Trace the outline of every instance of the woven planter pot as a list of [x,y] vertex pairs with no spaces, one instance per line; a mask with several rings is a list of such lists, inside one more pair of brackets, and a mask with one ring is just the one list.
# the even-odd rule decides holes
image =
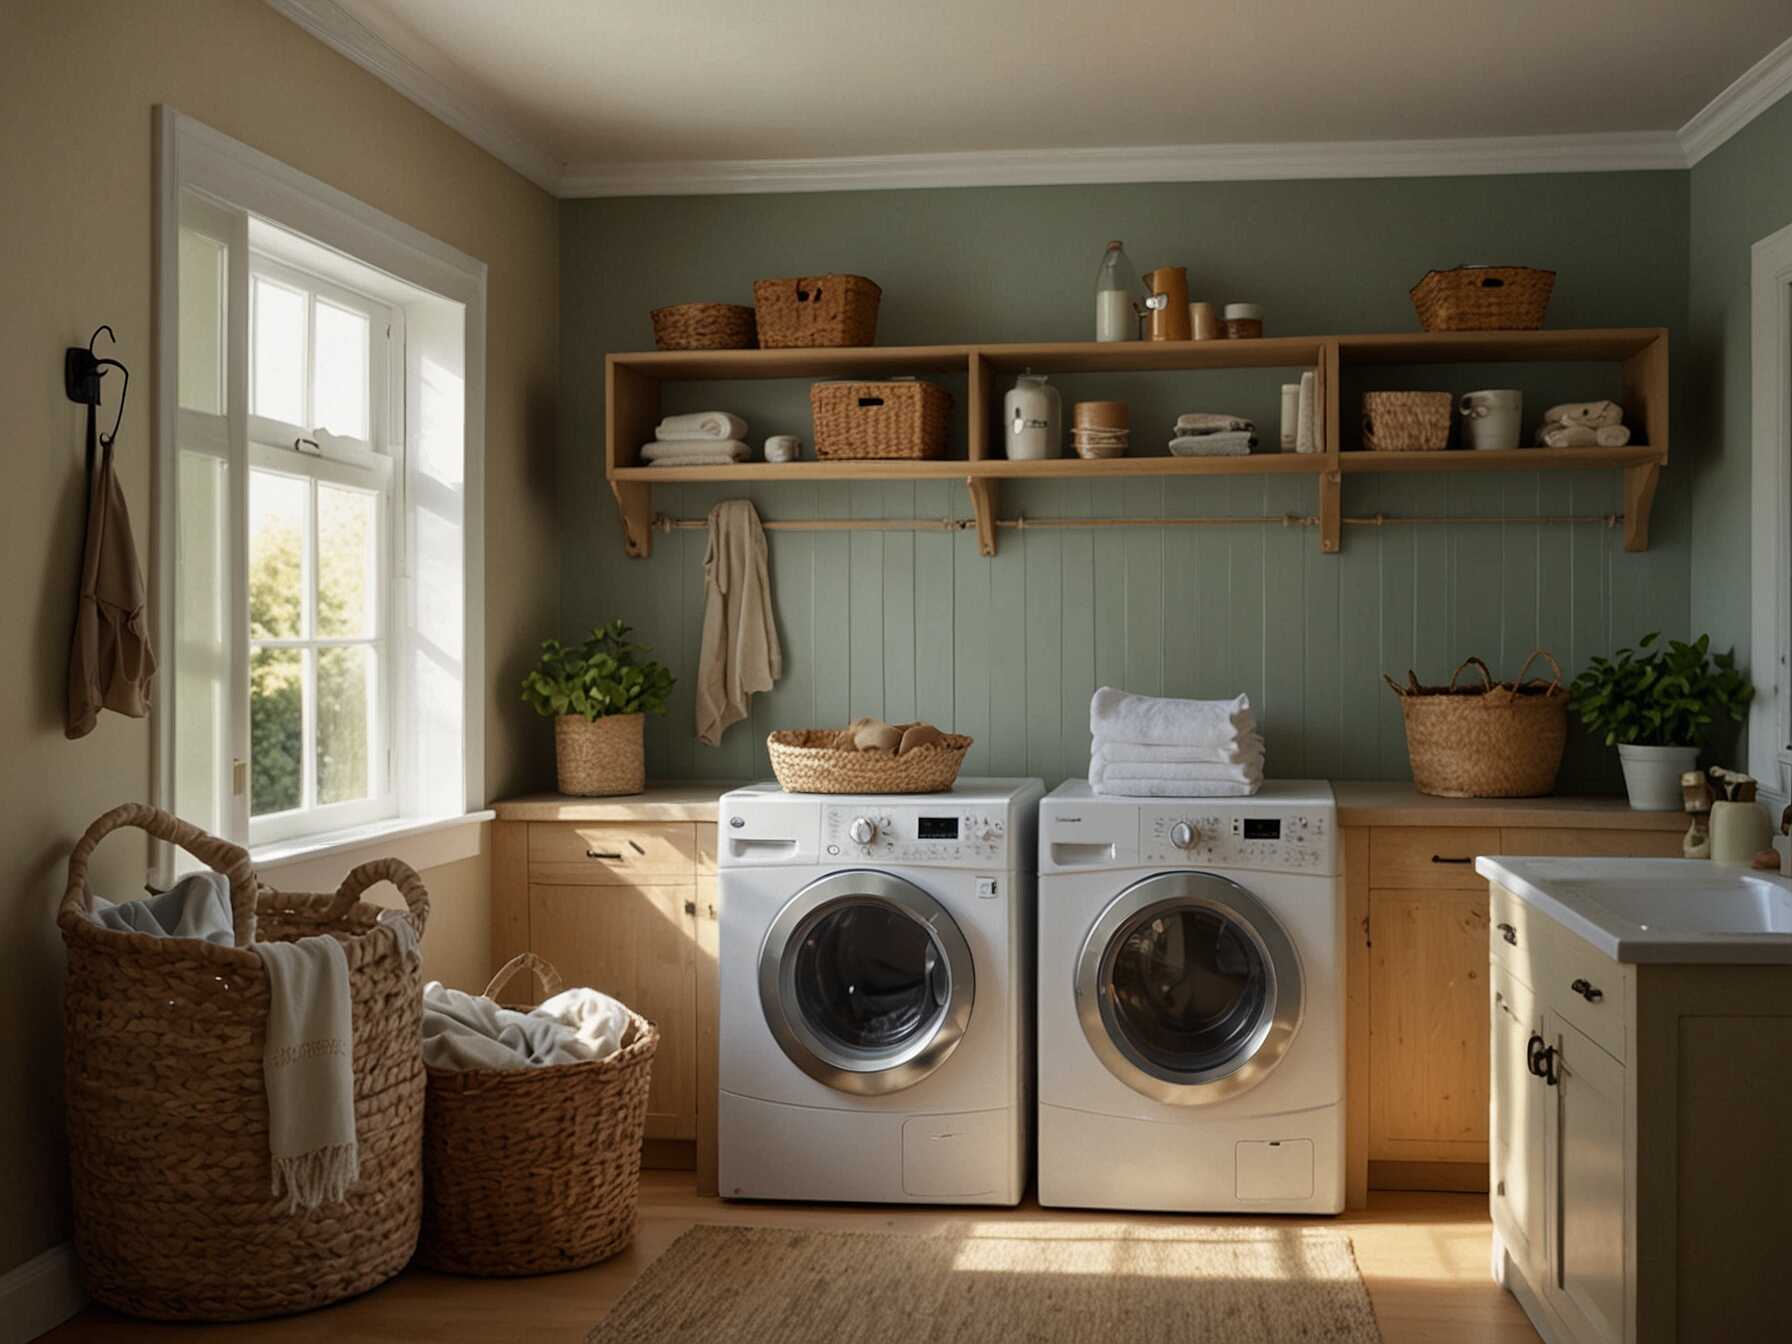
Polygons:
[[[1540,650],[1533,653],[1512,683],[1496,683],[1482,660],[1472,657],[1460,664],[1447,687],[1422,687],[1410,671],[1406,687],[1383,677],[1400,697],[1415,787],[1423,794],[1455,798],[1543,796],[1553,791],[1566,740],[1567,695],[1558,666],[1553,682],[1523,680],[1532,660],[1541,656],[1556,664],[1552,656]],[[1457,688],[1456,680],[1472,664],[1483,676],[1482,688]]]
[[575,796],[608,796],[641,793],[645,785],[643,715],[638,713],[589,720],[579,715],[559,715],[555,721],[557,779],[559,793]]

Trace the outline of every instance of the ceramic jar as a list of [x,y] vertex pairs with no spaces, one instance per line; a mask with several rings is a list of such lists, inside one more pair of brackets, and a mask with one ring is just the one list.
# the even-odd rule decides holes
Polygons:
[[1060,432],[1061,400],[1059,391],[1043,375],[1022,374],[1005,396],[1003,414],[1006,454],[1009,460],[1037,460],[1060,456]]
[[1458,409],[1462,418],[1464,446],[1471,449],[1493,451],[1517,449],[1520,441],[1522,409],[1522,393],[1515,389],[1491,389],[1467,393],[1461,398]]
[[1260,305],[1248,303],[1230,303],[1224,308],[1227,339],[1257,339],[1263,337],[1263,310]]

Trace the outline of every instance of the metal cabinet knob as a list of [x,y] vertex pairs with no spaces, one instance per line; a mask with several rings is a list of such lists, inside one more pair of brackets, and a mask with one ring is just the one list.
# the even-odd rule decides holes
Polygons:
[[1571,982],[1570,989],[1580,995],[1589,1003],[1599,1002],[1603,997],[1602,991],[1584,978],[1577,978]]
[[1504,940],[1515,947],[1518,943],[1515,926],[1510,923],[1502,922],[1496,925]]

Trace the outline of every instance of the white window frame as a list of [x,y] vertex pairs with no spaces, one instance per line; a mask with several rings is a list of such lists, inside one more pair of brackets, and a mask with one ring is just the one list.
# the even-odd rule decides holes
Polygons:
[[1749,715],[1749,770],[1767,790],[1784,803],[1792,770],[1792,224],[1757,242],[1752,249],[1752,343],[1751,676],[1757,691]]
[[[484,820],[484,635],[483,530],[486,264],[165,106],[157,108],[156,256],[158,361],[154,480],[155,532],[152,547],[152,617],[159,648],[174,650],[174,581],[178,530],[165,524],[174,515],[182,424],[193,430],[194,415],[178,407],[179,246],[182,193],[196,192],[276,225],[423,293],[458,304],[463,412],[461,478],[453,484],[461,558],[458,681],[461,771],[456,795],[444,805],[440,788],[426,797],[395,761],[396,818],[332,832],[269,842],[283,861],[306,851],[325,852],[376,830],[439,833],[445,819]],[[394,639],[414,605],[401,580],[414,549],[408,503],[413,495],[441,497],[442,483],[418,476],[415,417],[404,419],[401,451],[391,455],[392,495],[401,511],[388,550],[401,574],[391,585]],[[174,799],[175,735],[171,678],[164,677],[153,714],[153,797],[163,805]],[[319,472],[366,468],[365,445],[311,434],[322,451],[306,465]],[[245,443],[270,437],[249,432],[246,377],[232,392],[225,417],[210,417],[209,438],[224,430]],[[406,360],[390,360],[384,374],[391,406],[402,407],[416,379]],[[239,842],[260,846],[266,837],[251,835],[245,782],[225,795],[241,802],[227,828]],[[247,675],[233,737],[246,743]],[[247,239],[234,238],[231,266],[248,265]],[[246,674],[246,610],[234,639]],[[153,872],[165,878],[174,868],[171,854],[158,852]],[[228,563],[241,568],[247,560],[233,541]],[[246,498],[246,475],[236,491],[239,509]],[[246,364],[246,350],[231,349],[230,358]],[[235,773],[227,760],[219,768],[227,777]]]

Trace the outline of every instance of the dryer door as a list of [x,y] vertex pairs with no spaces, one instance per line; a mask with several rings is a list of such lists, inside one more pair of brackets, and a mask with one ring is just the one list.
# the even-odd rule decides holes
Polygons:
[[1171,1104],[1198,1105],[1233,1097],[1260,1083],[1286,1052],[1302,1019],[1303,985],[1297,954],[1283,927],[1259,899],[1230,879],[1206,873],[1167,873],[1145,878],[1124,890],[1103,910],[1087,937],[1077,963],[1075,991],[1079,1020],[1094,1052],[1114,1075],[1147,1098]]
[[787,1056],[807,1074],[834,1089],[860,1095],[884,1094],[914,1085],[938,1068],[955,1049],[969,1022],[976,981],[968,943],[946,909],[917,885],[882,871],[845,871],[819,878],[794,896],[773,921],[761,949],[758,972],[760,999],[768,1027]]

